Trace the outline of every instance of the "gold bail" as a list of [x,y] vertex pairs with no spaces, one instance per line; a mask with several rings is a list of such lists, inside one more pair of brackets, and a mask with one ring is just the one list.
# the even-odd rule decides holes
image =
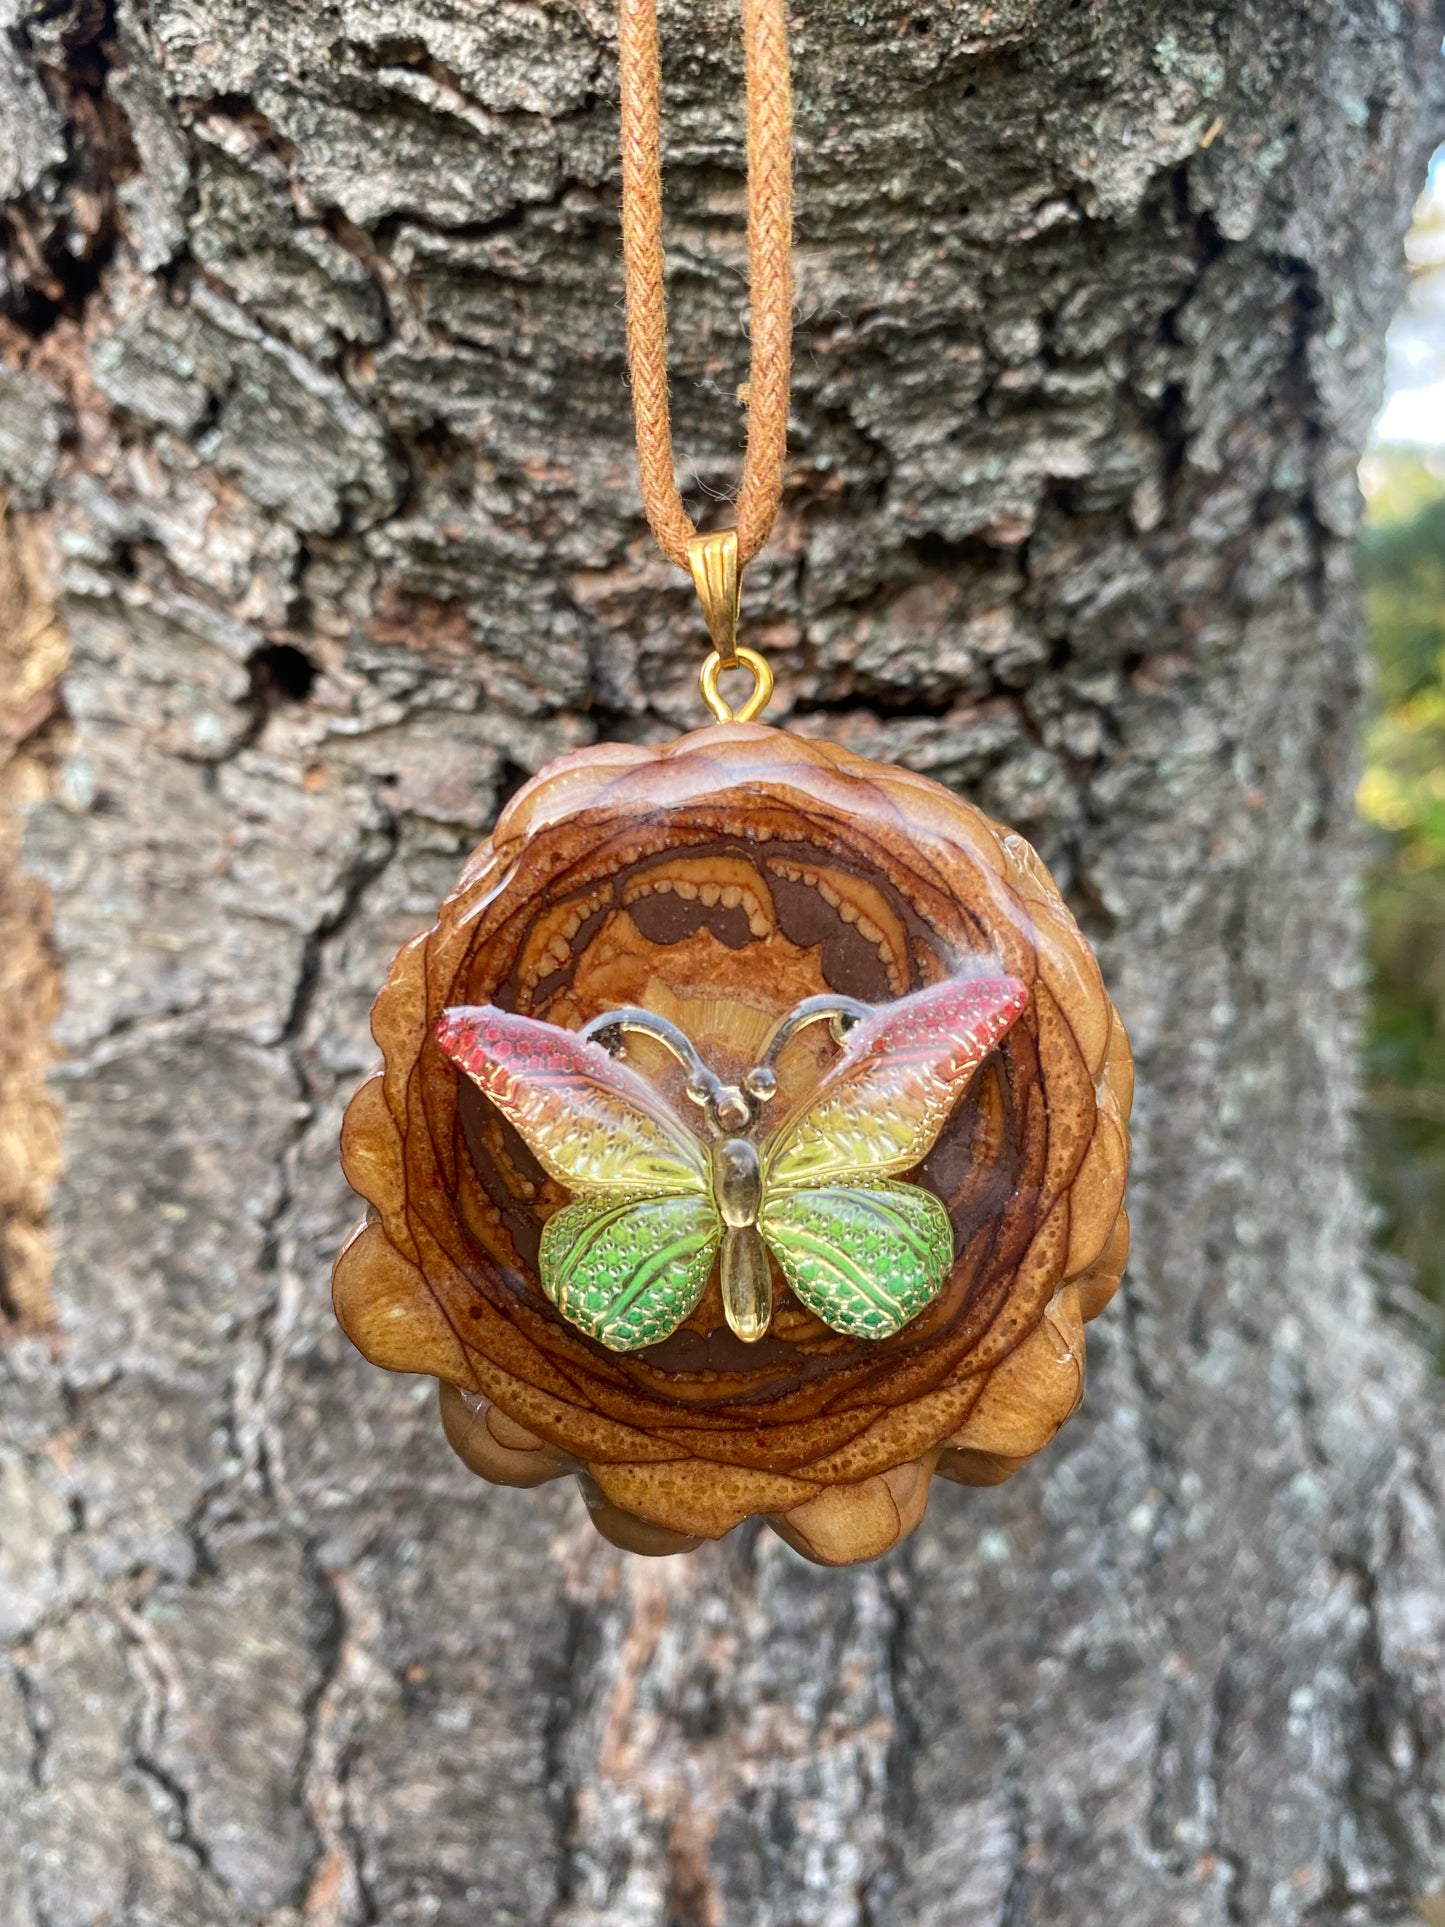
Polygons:
[[687,544],[688,563],[718,659],[718,669],[729,670],[738,666],[737,638],[740,609],[740,577],[738,532],[735,528],[692,537]]

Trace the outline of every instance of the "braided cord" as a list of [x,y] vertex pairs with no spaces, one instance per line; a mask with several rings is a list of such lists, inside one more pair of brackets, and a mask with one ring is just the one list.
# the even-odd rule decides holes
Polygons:
[[[784,0],[742,0],[747,90],[751,357],[746,454],[737,504],[738,559],[741,566],[752,560],[768,539],[781,497],[789,405],[792,315],[792,107]],[[661,76],[655,0],[620,0],[620,64],[622,153],[622,218],[628,349],[642,496],[649,522],[663,551],[682,568],[689,569],[688,542],[697,534],[676,487],[667,368],[667,315],[662,235]]]

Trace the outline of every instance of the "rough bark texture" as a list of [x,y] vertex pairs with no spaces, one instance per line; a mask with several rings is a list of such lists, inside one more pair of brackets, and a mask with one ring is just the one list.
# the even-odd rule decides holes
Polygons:
[[[1445,1883],[1445,1605],[1440,1408],[1415,1337],[1374,1302],[1352,1175],[1357,931],[1350,790],[1362,654],[1351,568],[1355,455],[1373,406],[1404,213],[1440,120],[1439,13],[1422,0],[817,1],[796,18],[801,316],[789,503],[745,598],[793,725],[942,776],[1036,839],[1094,934],[1141,1058],[1132,1276],[1097,1332],[1087,1407],[1051,1453],[997,1493],[939,1492],[921,1536],[879,1567],[826,1575],[753,1532],[657,1566],[596,1541],[569,1490],[490,1491],[449,1457],[429,1386],[364,1367],[330,1322],[326,1273],[354,1208],[335,1167],[341,1103],[372,1058],[365,1013],[393,948],[416,929],[521,774],[594,735],[661,736],[694,721],[699,623],[636,516],[618,301],[613,19],[594,1],[342,0],[323,9],[233,0],[12,0],[1,10],[0,137],[10,305],[0,463],[60,573],[73,739],[54,798],[32,815],[29,862],[50,886],[67,987],[55,1327],[5,1352],[0,1524],[0,1917],[11,1927],[499,1922],[552,1927],[1035,1927],[1396,1922]],[[679,440],[707,498],[737,475],[742,373],[740,48],[729,4],[665,11]]]

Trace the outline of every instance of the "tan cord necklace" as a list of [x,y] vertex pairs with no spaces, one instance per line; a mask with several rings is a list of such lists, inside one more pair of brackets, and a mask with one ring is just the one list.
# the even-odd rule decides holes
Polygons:
[[[782,490],[789,403],[793,290],[791,258],[792,224],[791,88],[783,0],[742,0],[747,92],[751,356],[746,453],[734,529],[699,536],[676,486],[669,399],[660,127],[661,76],[655,0],[620,0],[622,211],[628,349],[643,504],[662,551],[693,576],[714,644],[700,674],[700,689],[714,717],[721,721],[752,719],[766,707],[774,681],[765,659],[736,642],[741,570],[760,552],[773,526]],[[736,711],[718,694],[718,674],[740,665],[752,671],[755,689]]]
[[[806,1557],[834,1566],[879,1556],[919,1523],[932,1476],[994,1484],[1047,1442],[1083,1389],[1083,1321],[1104,1306],[1125,1264],[1130,1052],[1096,964],[1041,862],[1025,841],[930,779],[807,734],[753,726],[773,687],[766,660],[737,642],[739,576],[774,526],[786,457],[790,348],[790,103],[783,0],[741,0],[746,41],[752,381],[736,528],[699,536],[677,493],[669,413],[656,0],[619,0],[628,336],[644,506],[663,551],[695,580],[713,640],[699,682],[715,725],[658,743],[596,743],[560,756],[515,795],[424,933],[401,950],[372,1018],[386,1064],[351,1100],[342,1137],[346,1172],[372,1209],[337,1259],[333,1296],[342,1326],[377,1364],[439,1377],[446,1434],[465,1463],[493,1482],[526,1486],[577,1473],[593,1523],[618,1545],[652,1555],[716,1540],[747,1518],[765,1521]],[[1076,1147],[1069,1171],[1042,1188],[1035,1166],[1055,1140]],[[735,668],[748,698],[733,707],[717,686]],[[981,1292],[997,1310],[986,1331],[968,1324]],[[818,1386],[840,1426],[818,1429]]]

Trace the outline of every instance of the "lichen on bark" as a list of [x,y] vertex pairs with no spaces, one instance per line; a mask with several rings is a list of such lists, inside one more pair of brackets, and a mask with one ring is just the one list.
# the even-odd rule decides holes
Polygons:
[[[921,1537],[876,1570],[821,1576],[750,1533],[660,1570],[590,1544],[565,1491],[487,1494],[449,1460],[426,1387],[370,1372],[330,1324],[325,1274],[353,1209],[334,1163],[342,1100],[373,1061],[365,1015],[383,973],[522,778],[561,750],[610,736],[655,742],[696,721],[691,590],[655,555],[636,509],[618,298],[614,20],[606,7],[408,1],[287,9],[249,0],[15,1],[0,92],[6,322],[0,469],[45,544],[68,646],[69,753],[27,833],[65,973],[55,1326],[0,1357],[0,1596],[10,1657],[0,1679],[0,1914],[8,1923],[635,1923],[1272,1923],[1379,1927],[1442,1883],[1440,1411],[1416,1340],[1374,1303],[1352,1175],[1357,852],[1349,804],[1361,656],[1351,560],[1355,458],[1374,404],[1404,216],[1440,119],[1439,9],[1384,0],[999,0],[910,8],[829,0],[795,17],[799,195],[797,384],[787,496],[775,543],[749,575],[744,619],[779,667],[779,720],[942,779],[1034,840],[1093,937],[1140,1056],[1133,1282],[1092,1349],[1089,1401],[1053,1456],[995,1493],[942,1494]],[[731,7],[663,8],[678,445],[708,513],[736,478],[745,369],[740,48]]]

